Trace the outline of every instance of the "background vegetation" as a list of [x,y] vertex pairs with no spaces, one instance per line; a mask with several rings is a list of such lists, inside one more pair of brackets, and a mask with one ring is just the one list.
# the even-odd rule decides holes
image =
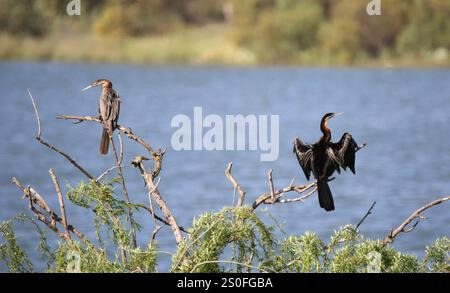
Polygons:
[[382,0],[382,16],[368,16],[365,9],[369,1],[355,0],[149,0],[81,0],[82,16],[67,16],[66,5],[71,1],[49,0],[0,0],[0,59],[35,59],[79,61],[128,62],[147,63],[191,63],[263,64],[270,63],[327,65],[355,64],[412,65],[448,65],[450,44],[450,2],[438,0]]

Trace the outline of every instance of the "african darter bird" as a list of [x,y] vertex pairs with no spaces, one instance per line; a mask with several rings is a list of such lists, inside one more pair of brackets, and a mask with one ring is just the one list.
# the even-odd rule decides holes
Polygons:
[[298,137],[294,141],[294,146],[293,151],[296,155],[298,161],[308,181],[312,170],[314,178],[317,180],[317,185],[320,207],[327,211],[331,211],[335,209],[332,194],[328,184],[329,178],[336,170],[339,174],[341,166],[345,171],[347,167],[355,174],[355,153],[359,148],[357,144],[350,133],[345,132],[338,143],[331,142],[331,132],[327,124],[330,119],[343,113],[327,113],[321,120],[320,128],[323,135],[318,142],[311,144],[304,144]]
[[103,126],[103,130],[100,145],[100,153],[105,156],[108,153],[110,138],[113,132],[117,127],[117,122],[119,117],[120,109],[120,97],[117,92],[113,89],[111,81],[104,79],[100,79],[93,82],[88,86],[81,91],[98,86],[102,86],[102,93],[100,97],[99,106],[99,119],[102,120]]

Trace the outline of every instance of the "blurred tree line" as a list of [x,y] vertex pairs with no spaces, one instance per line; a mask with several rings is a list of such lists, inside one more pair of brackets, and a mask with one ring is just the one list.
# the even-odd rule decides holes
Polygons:
[[66,6],[69,0],[0,0],[0,32],[20,36],[28,35],[39,37],[57,33],[91,33],[103,36],[121,37],[128,36],[135,37],[173,32],[214,23],[219,23],[232,27],[232,32],[228,37],[236,44],[251,51],[263,62],[296,60],[305,54],[309,54],[314,58],[319,54],[345,62],[350,62],[358,58],[374,58],[386,55],[397,56],[434,51],[440,48],[450,49],[450,0],[381,0],[382,16],[368,16],[365,9],[369,1],[359,0],[148,0],[81,0],[82,8],[82,17],[67,17]]

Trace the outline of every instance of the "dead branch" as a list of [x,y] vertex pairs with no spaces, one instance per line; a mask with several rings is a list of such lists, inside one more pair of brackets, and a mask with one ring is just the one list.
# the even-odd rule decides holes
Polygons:
[[272,200],[275,200],[274,188],[273,179],[272,175],[273,171],[271,168],[268,172],[269,189]]
[[[117,129],[122,132],[130,139],[135,141],[143,146],[143,147],[147,149],[149,153],[153,156],[156,154],[152,147],[143,140],[133,133],[131,129],[120,125],[117,125]],[[85,116],[63,115],[59,115],[55,118],[63,120],[76,120],[76,124],[80,123],[84,121],[89,121],[96,122],[102,124],[103,122],[99,118],[90,116]]]
[[68,228],[68,224],[66,212],[62,193],[60,187],[59,182],[58,184],[57,178],[53,169],[49,169],[49,173],[54,184],[56,192],[57,192],[62,218],[62,224],[65,229],[67,238],[70,239],[70,231]]
[[143,156],[138,156],[133,160],[132,164],[138,167],[145,182],[148,190],[149,197],[153,196],[156,202],[163,213],[167,221],[170,225],[176,240],[176,243],[179,244],[183,239],[180,228],[177,223],[172,213],[167,205],[165,201],[162,197],[154,181],[153,172],[147,172],[144,165],[143,160],[138,160]]
[[87,177],[92,180],[95,178],[89,173],[80,165],[73,159],[68,155],[56,147],[43,140],[41,137],[42,130],[41,126],[39,113],[33,97],[29,89],[28,92],[34,109],[38,127],[38,130],[35,136],[36,140],[43,145],[61,155],[62,156],[67,160]]
[[361,219],[355,227],[355,231],[356,229],[357,231],[360,226],[371,213],[376,203],[376,201],[373,202],[373,203],[362,219]]
[[[298,186],[294,185],[295,177],[291,182],[289,186],[279,190],[275,190],[273,181],[272,170],[269,170],[268,175],[269,193],[265,193],[259,196],[252,205],[252,209],[255,210],[259,205],[264,204],[288,203],[293,202],[302,202],[317,190],[317,183],[315,182],[306,185],[302,185]],[[232,184],[234,188],[239,194],[239,200],[236,206],[242,206],[245,198],[245,191],[234,176],[231,174],[232,166],[232,162],[230,162],[225,170],[225,174],[227,178]],[[312,190],[309,193],[300,197],[291,199],[282,199],[281,197],[285,194],[289,192],[296,192],[301,194],[308,190]],[[335,179],[331,178],[330,181]]]
[[[444,197],[433,201],[422,207],[413,212],[401,225],[396,228],[391,230],[387,237],[383,240],[383,244],[384,246],[388,244],[393,243],[395,239],[398,234],[411,232],[418,224],[421,220],[423,220],[428,219],[422,215],[420,214],[423,212],[428,209],[432,207],[440,204],[450,199],[450,197]],[[409,228],[406,227],[415,219],[417,219],[417,221]]]
[[[63,219],[56,214],[48,205],[40,194],[35,190],[31,187],[24,188],[22,184],[14,177],[11,182],[16,185],[22,192],[24,197],[29,199],[29,207],[39,220],[49,227],[53,231],[57,234],[57,236],[64,239],[68,239],[65,233],[60,232],[56,225],[56,221],[62,225]],[[67,223],[67,229],[75,235],[87,245],[90,245],[91,243],[86,236],[82,233],[75,227]],[[44,211],[50,216],[50,220],[45,217],[43,213],[38,210],[33,205],[36,204]]]
[[225,171],[225,174],[227,178],[232,184],[236,192],[237,191],[239,194],[239,199],[236,205],[237,206],[239,207],[242,206],[244,201],[246,192],[245,191],[239,184],[232,174],[231,175],[232,166],[232,162],[230,162],[227,167]]

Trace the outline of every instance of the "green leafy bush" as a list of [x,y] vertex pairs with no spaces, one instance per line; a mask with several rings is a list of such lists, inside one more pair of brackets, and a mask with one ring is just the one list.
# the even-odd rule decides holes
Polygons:
[[[379,240],[367,239],[350,224],[336,230],[326,242],[312,232],[306,232],[301,236],[292,235],[282,239],[275,237],[276,229],[280,228],[275,218],[275,225],[268,225],[249,207],[227,208],[215,213],[206,213],[194,220],[191,227],[172,258],[171,272],[349,272],[361,273],[370,272],[400,273],[413,272],[450,272],[449,256],[450,250],[450,239],[446,237],[439,238],[431,246],[427,247],[424,258],[420,260],[415,256],[399,252]],[[47,242],[46,231],[33,219],[23,214],[0,224],[0,234],[3,241],[0,245],[0,260],[10,272],[34,272],[33,265],[24,249],[20,247],[19,241],[14,232],[14,223],[29,224],[33,225],[40,236],[38,248],[47,265],[47,272],[157,272],[157,245],[153,240],[144,248],[130,248],[129,237],[130,233],[126,226],[126,210],[128,205],[139,212],[140,205],[126,203],[115,198],[114,190],[117,180],[99,184],[94,182],[80,183],[76,188],[68,187],[68,196],[72,203],[93,213],[98,245],[90,241],[80,242],[74,239],[60,239],[52,250]],[[115,248],[108,247],[108,254],[104,245],[105,235],[114,239]],[[105,229],[105,233],[99,233],[100,228]]]

